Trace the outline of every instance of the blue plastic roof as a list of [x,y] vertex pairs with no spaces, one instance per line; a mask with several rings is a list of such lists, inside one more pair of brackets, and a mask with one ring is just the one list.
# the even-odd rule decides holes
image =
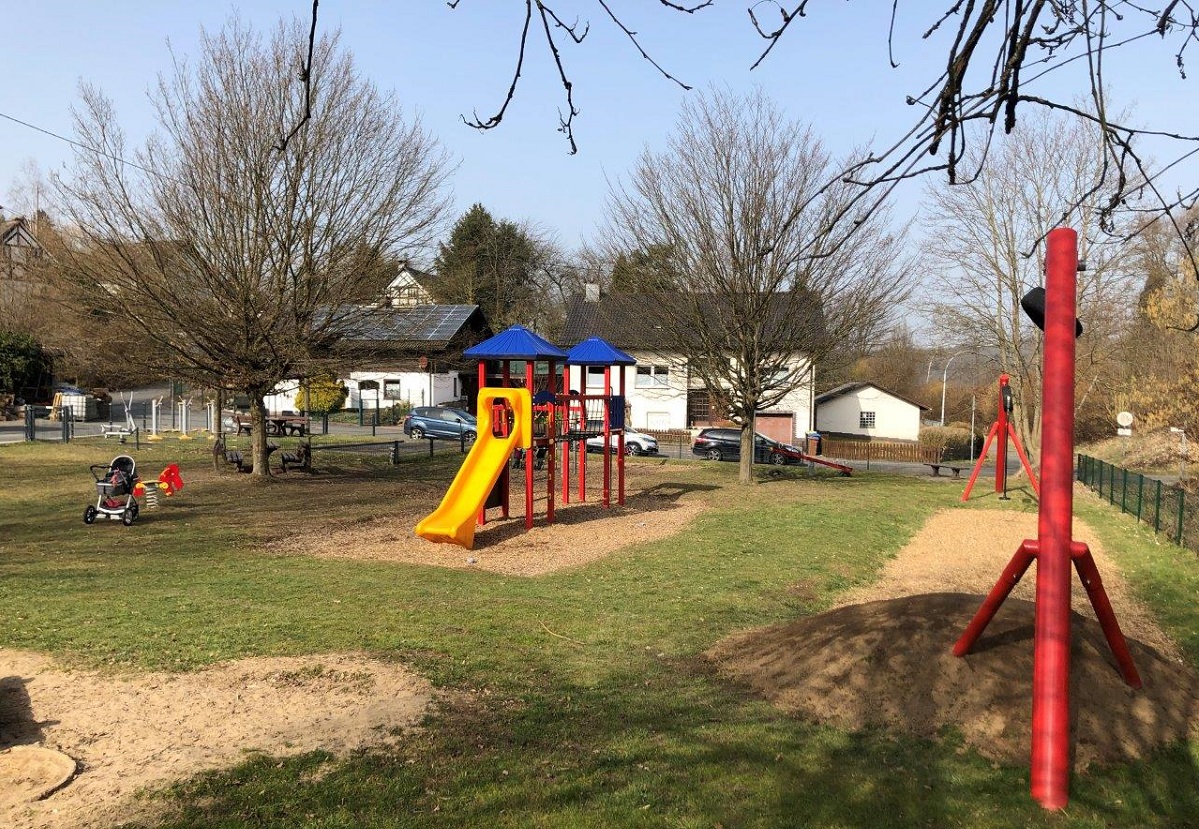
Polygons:
[[474,359],[509,360],[565,360],[568,356],[566,352],[550,343],[535,333],[522,326],[515,325],[464,351],[464,357]]
[[566,361],[568,365],[620,365],[625,366],[636,365],[637,361],[627,353],[613,346],[606,341],[598,337],[591,337],[579,343],[570,350]]

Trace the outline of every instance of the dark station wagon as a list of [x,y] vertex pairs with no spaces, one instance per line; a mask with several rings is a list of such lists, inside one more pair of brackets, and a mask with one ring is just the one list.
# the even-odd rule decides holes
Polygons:
[[[697,436],[692,447],[692,454],[711,460],[739,460],[741,433],[737,428],[704,428]],[[789,444],[785,444],[755,432],[754,437],[754,462],[759,463],[770,463],[778,465],[802,462],[803,456],[800,449]]]

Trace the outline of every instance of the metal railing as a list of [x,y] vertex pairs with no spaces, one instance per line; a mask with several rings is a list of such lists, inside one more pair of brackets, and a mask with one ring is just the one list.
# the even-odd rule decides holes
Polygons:
[[1199,534],[1193,533],[1187,534],[1188,524],[1193,528],[1199,521],[1199,514],[1188,514],[1186,494],[1182,486],[1167,484],[1159,479],[1143,475],[1080,453],[1077,457],[1076,478],[1097,492],[1099,496],[1128,514],[1135,515],[1137,520],[1152,525],[1155,533],[1165,533],[1169,539],[1180,546],[1191,546],[1199,541]]

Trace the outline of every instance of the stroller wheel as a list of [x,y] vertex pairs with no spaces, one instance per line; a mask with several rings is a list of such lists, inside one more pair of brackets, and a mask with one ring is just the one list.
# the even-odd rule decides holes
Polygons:
[[139,515],[140,509],[138,504],[135,502],[130,505],[129,509],[132,513],[133,519],[136,519]]
[[97,510],[95,506],[90,505],[85,508],[83,515],[83,519],[84,523],[89,525],[95,522],[97,515]]
[[132,509],[126,509],[121,516],[122,523],[127,527],[132,525],[137,514]]

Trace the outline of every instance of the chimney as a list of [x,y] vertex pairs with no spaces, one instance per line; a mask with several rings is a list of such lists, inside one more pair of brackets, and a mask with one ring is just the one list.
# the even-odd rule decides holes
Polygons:
[[591,303],[595,303],[599,301],[600,297],[600,287],[598,283],[592,282],[586,282],[584,286],[585,292],[585,301]]

